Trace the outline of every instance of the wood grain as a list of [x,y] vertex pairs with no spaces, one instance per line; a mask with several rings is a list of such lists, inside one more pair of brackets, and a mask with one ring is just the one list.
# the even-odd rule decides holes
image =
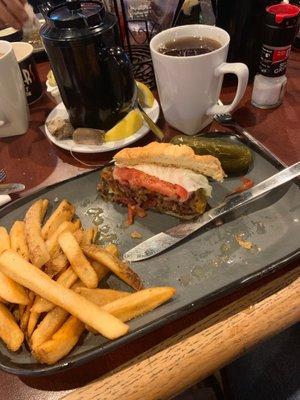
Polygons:
[[145,399],[149,400],[170,398],[196,382],[204,378],[220,367],[225,365],[260,341],[286,328],[300,319],[300,266],[287,274],[259,289],[248,294],[172,337],[134,359],[124,366],[94,382],[65,396],[63,400],[113,400],[117,399],[136,400]]

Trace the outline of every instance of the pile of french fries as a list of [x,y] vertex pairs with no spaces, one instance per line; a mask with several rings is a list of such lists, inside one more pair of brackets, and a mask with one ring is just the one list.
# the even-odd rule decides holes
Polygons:
[[[171,287],[156,287],[144,289],[140,277],[125,263],[120,258],[118,248],[113,244],[103,247],[94,244],[95,228],[83,229],[80,221],[75,215],[76,209],[68,200],[63,200],[49,218],[43,223],[48,207],[48,200],[40,199],[33,203],[27,211],[23,221],[15,221],[9,232],[4,227],[0,227],[0,337],[10,351],[18,351],[25,340],[30,349],[32,356],[39,362],[51,365],[67,355],[76,345],[84,331],[88,330],[94,334],[100,334],[111,340],[115,339],[127,333],[129,328],[126,322],[150,311],[167,301],[174,295],[175,289]],[[102,279],[110,273],[114,274],[132,288],[136,292],[128,292],[100,288]]]

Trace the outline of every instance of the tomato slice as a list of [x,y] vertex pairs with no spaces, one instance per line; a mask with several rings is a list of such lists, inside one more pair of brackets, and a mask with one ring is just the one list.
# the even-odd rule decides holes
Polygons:
[[145,188],[149,190],[160,194],[164,196],[172,198],[176,197],[183,201],[187,200],[189,194],[182,186],[164,181],[156,177],[135,169],[134,168],[120,167],[115,167],[113,173],[114,179],[118,180],[121,184],[127,184],[132,187]]

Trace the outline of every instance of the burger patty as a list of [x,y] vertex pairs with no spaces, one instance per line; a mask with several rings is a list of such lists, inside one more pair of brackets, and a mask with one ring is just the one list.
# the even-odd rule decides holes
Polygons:
[[133,188],[114,179],[113,174],[113,166],[111,166],[103,169],[100,174],[100,182],[98,185],[98,189],[103,199],[108,201],[112,201],[126,205],[137,205],[146,210],[151,209],[164,213],[174,214],[184,218],[193,217],[201,214],[205,211],[207,202],[204,191],[200,189],[193,193],[186,201],[182,202],[173,198],[167,197],[144,188],[137,187]]

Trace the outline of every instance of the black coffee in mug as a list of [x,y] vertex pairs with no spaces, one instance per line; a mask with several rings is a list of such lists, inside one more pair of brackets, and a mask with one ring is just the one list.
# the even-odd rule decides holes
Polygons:
[[180,37],[166,43],[159,48],[158,51],[163,54],[171,56],[182,57],[194,56],[209,53],[221,47],[221,44],[217,41],[213,39],[206,37],[196,37],[193,36],[189,37]]

